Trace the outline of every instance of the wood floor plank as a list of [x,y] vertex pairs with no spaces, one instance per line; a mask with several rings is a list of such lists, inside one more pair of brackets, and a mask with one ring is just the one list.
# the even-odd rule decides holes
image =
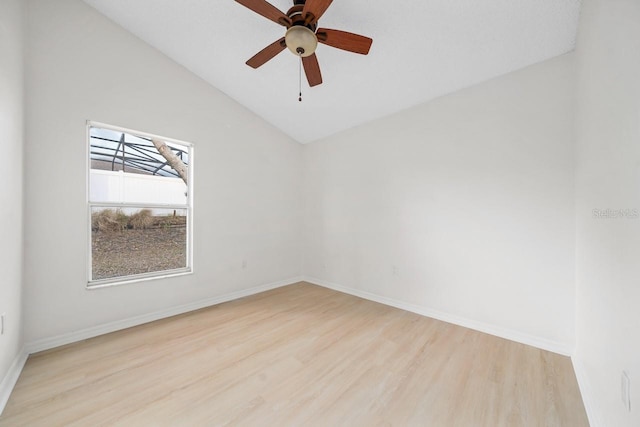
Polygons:
[[589,426],[569,358],[309,284],[301,283],[76,343],[30,356],[0,419],[0,426],[122,426],[143,425],[166,426],[270,425],[341,426]]

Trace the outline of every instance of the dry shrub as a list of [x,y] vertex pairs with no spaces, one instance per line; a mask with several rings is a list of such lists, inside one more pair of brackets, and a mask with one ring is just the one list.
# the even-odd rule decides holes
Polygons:
[[104,209],[100,211],[92,213],[92,229],[96,231],[107,232],[112,232],[121,231],[126,228],[128,219],[127,215],[123,213],[120,209],[114,211],[113,209]]
[[122,229],[128,228],[127,227],[128,222],[129,220],[129,216],[122,211],[121,209],[117,209],[116,212],[116,221],[121,225]]
[[131,215],[128,222],[129,226],[134,229],[144,229],[148,228],[152,226],[154,221],[154,217],[152,215],[152,211],[149,209],[141,209],[141,210]]

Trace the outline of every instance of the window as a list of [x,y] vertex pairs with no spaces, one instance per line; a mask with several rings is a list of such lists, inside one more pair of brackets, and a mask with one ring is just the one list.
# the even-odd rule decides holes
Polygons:
[[191,272],[192,200],[192,178],[193,148],[191,144],[149,134],[88,121],[89,170],[88,177],[88,210],[90,229],[89,251],[90,255],[88,287],[96,287]]

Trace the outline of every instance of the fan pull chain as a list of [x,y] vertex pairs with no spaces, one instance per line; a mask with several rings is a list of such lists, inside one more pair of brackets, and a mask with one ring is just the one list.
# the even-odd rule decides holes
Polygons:
[[301,79],[302,71],[302,55],[303,54],[299,53],[299,59],[300,57],[299,66],[299,99],[298,97],[299,102],[302,102],[301,82],[302,78]]

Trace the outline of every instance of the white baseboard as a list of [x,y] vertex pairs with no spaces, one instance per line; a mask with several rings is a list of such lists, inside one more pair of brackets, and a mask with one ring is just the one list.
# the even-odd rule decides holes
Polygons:
[[2,414],[16,383],[25,364],[29,354],[24,347],[23,347],[17,355],[5,376],[0,384],[0,415]]
[[25,347],[28,354],[31,354],[105,334],[150,322],[196,310],[241,298],[302,281],[301,276],[289,279],[270,283],[210,298],[189,303],[134,317],[76,331],[27,343]]
[[591,427],[602,427],[604,425],[595,406],[595,399],[592,392],[592,388],[588,379],[584,366],[575,355],[572,358],[572,363],[578,384],[589,422]]
[[383,304],[432,318],[461,326],[538,348],[566,356],[571,356],[573,348],[565,344],[526,334],[513,330],[494,325],[484,323],[443,312],[430,308],[409,303],[360,290],[329,282],[312,277],[304,277],[304,281],[338,291]]

